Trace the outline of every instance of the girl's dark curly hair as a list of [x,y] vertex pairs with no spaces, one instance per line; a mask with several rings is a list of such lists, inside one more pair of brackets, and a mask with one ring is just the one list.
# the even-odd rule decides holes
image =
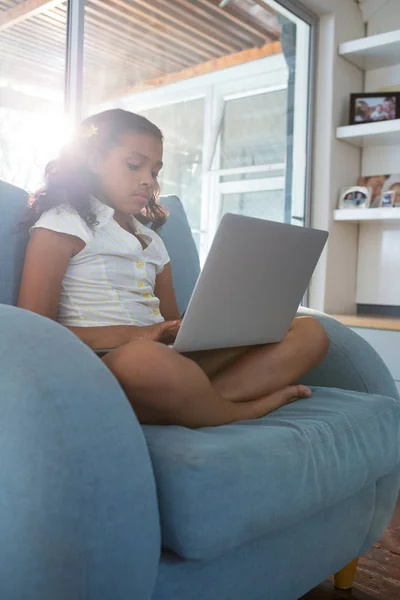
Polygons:
[[[163,135],[160,129],[144,117],[131,112],[120,109],[113,109],[91,116],[82,122],[75,140],[61,151],[59,158],[48,163],[45,170],[45,185],[30,197],[28,211],[23,223],[24,228],[30,228],[46,210],[59,206],[68,206],[76,210],[89,227],[93,228],[97,223],[96,215],[92,209],[91,196],[95,195],[96,185],[96,176],[90,168],[90,160],[94,155],[105,154],[118,143],[122,135],[127,132],[147,133],[162,142]],[[160,191],[158,186],[148,204],[137,218],[145,224],[151,224],[152,229],[156,231],[160,229],[166,220],[167,216],[166,210],[158,204]]]

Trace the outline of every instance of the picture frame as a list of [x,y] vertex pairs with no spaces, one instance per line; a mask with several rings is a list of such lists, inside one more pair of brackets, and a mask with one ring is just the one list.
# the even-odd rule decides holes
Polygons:
[[353,186],[348,188],[342,189],[340,194],[338,206],[339,209],[361,209],[370,207],[371,195],[371,188],[367,187],[359,186]]
[[396,196],[396,192],[394,191],[386,191],[386,192],[381,193],[379,206],[382,208],[390,208],[394,206]]
[[400,93],[396,91],[390,92],[360,93],[350,94],[350,125],[400,119]]
[[381,194],[390,191],[395,191],[395,196],[393,206],[396,207],[400,207],[400,173],[394,173],[390,174],[376,174],[359,177],[357,184],[358,186],[371,188],[370,208],[375,208],[380,207]]

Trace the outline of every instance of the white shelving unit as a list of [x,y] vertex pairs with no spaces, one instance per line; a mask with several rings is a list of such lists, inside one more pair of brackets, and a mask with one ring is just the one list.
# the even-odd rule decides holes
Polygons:
[[[357,260],[355,288],[355,303],[363,305],[382,305],[395,306],[399,305],[400,289],[400,276],[399,263],[396,258],[400,253],[400,207],[395,208],[343,209],[334,211],[333,218],[345,243],[357,244]],[[337,127],[336,138],[362,150],[359,154],[361,159],[360,174],[371,176],[382,174],[399,173],[400,147],[400,117],[399,119]],[[392,83],[397,83],[400,64],[400,29],[342,43],[338,49],[339,56],[364,71],[364,89],[370,91],[383,89],[390,90]],[[398,26],[399,10],[393,16],[393,23]],[[382,91],[382,96],[388,94]],[[349,223],[354,224],[350,229]]]
[[339,49],[339,54],[355,65],[364,70],[375,69],[399,64],[400,50],[400,29],[389,32],[375,35],[350,41],[340,44]]
[[338,127],[336,131],[336,135],[337,139],[344,141],[358,147],[390,145],[400,144],[400,118],[394,120],[360,124]]
[[334,211],[334,221],[342,221],[358,223],[363,222],[386,221],[400,221],[400,206],[395,208],[373,208],[367,209],[363,208],[357,209],[339,209]]

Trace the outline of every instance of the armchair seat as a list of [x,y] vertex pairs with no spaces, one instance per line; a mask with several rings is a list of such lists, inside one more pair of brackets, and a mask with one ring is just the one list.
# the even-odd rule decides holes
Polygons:
[[370,394],[321,387],[315,389],[311,399],[297,401],[278,410],[263,419],[237,423],[229,426],[191,430],[180,427],[145,427],[145,433],[156,477],[161,517],[163,545],[185,559],[208,559],[225,554],[237,547],[290,526],[350,497],[396,468],[400,461],[400,446],[392,443],[398,437],[400,405],[392,398]]

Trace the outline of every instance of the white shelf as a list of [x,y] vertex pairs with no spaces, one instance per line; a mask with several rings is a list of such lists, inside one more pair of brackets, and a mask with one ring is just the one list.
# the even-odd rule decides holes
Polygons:
[[358,147],[389,145],[400,144],[400,119],[344,126],[337,128],[336,133],[337,139],[344,141]]
[[339,54],[355,65],[364,70],[373,69],[395,65],[400,63],[400,29],[393,31],[362,38],[346,42],[339,45]]
[[367,222],[376,221],[391,221],[396,220],[400,221],[400,206],[395,208],[373,208],[367,209],[363,208],[357,209],[339,209],[334,211],[334,220],[337,221]]

